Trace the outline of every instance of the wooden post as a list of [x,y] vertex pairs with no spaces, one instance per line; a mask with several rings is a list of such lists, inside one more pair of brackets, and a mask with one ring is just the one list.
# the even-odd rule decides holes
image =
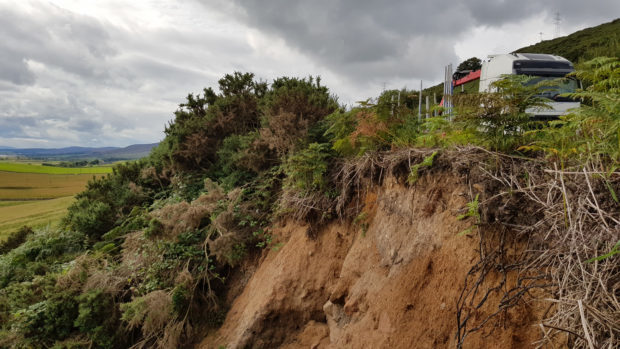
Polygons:
[[430,116],[430,96],[428,95],[426,95],[426,118],[429,118]]

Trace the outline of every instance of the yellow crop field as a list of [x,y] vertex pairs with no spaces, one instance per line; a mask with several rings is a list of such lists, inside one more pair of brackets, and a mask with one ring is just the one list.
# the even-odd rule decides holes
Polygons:
[[48,226],[55,226],[66,213],[66,210],[75,199],[71,196],[48,200],[40,200],[28,202],[20,202],[19,204],[10,206],[0,206],[0,240],[3,240],[6,235],[16,230],[22,226],[27,225],[36,228],[42,228]]
[[[57,170],[58,168],[18,163],[10,164],[5,162],[0,164],[0,240],[4,239],[6,235],[25,225],[35,228],[40,228],[48,226],[55,226],[66,213],[67,209],[74,200],[74,195],[84,190],[88,181],[95,177],[105,176],[105,173],[109,172],[107,168],[100,167],[99,174],[73,172],[73,174],[67,173],[63,174],[41,173],[48,169]],[[32,168],[34,173],[22,172]],[[1,171],[2,167],[10,171]],[[60,169],[65,170],[77,170],[75,169]]]
[[63,174],[57,175],[34,173],[21,173],[0,171],[0,200],[22,200],[49,199],[75,195],[77,193],[84,190],[88,181],[93,178],[93,174]]

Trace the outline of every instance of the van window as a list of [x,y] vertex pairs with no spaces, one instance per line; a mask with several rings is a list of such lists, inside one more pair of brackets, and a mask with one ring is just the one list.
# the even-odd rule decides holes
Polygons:
[[572,101],[572,99],[559,95],[567,93],[574,93],[580,85],[577,80],[573,78],[565,78],[559,79],[555,77],[541,76],[536,76],[526,82],[526,85],[534,85],[546,81],[550,82],[550,85],[552,85],[558,82],[560,83],[556,86],[550,86],[546,88],[544,90],[540,95],[540,96],[548,98],[555,101]]
[[518,60],[513,62],[513,67],[515,74],[521,75],[544,76],[562,77],[575,70],[570,62],[553,61]]

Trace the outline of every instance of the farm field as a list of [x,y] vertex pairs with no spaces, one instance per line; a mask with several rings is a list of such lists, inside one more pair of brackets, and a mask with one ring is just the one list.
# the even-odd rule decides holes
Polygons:
[[8,234],[16,230],[22,226],[27,225],[35,228],[43,228],[47,226],[53,226],[57,224],[66,212],[66,210],[74,200],[73,195],[49,200],[23,201],[11,206],[0,206],[0,242]]
[[0,202],[7,200],[17,201],[30,200],[52,199],[67,196],[71,196],[83,190],[89,180],[93,178],[93,174],[62,174],[56,175],[52,174],[32,173],[24,173],[0,171]]
[[16,172],[21,173],[59,174],[93,174],[112,173],[112,166],[80,167],[67,167],[45,166],[35,162],[6,162],[2,161],[0,164],[0,171]]
[[[4,239],[6,235],[26,224],[34,228],[42,228],[56,225],[64,215],[74,199],[74,195],[84,190],[88,181],[97,176],[103,176],[111,171],[111,167],[71,168],[52,167],[35,164],[0,162],[0,240]],[[81,173],[80,170],[95,170],[99,173]]]

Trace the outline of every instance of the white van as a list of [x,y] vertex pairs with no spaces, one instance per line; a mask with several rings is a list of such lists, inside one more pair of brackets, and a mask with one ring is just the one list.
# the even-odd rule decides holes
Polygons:
[[[492,83],[500,79],[502,75],[512,74],[533,76],[535,78],[529,81],[528,84],[535,84],[543,80],[561,78],[575,70],[572,63],[563,57],[546,54],[516,53],[507,54],[491,55],[482,64],[479,87],[479,92],[495,92],[491,86]],[[567,113],[569,109],[580,107],[580,102],[561,96],[559,94],[574,92],[579,86],[578,80],[568,78],[555,89],[545,91],[542,95],[550,99],[549,105],[552,109],[541,109],[535,108],[526,111],[533,115],[535,119],[553,119],[559,116]]]

